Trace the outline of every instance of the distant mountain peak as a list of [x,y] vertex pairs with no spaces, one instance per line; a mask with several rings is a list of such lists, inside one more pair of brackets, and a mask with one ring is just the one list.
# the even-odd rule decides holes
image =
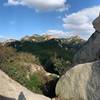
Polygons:
[[52,35],[44,35],[45,40],[49,40],[57,38],[56,36]]

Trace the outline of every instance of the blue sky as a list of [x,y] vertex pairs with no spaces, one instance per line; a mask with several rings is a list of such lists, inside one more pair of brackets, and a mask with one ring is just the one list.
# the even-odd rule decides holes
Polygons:
[[78,35],[85,39],[87,39],[94,31],[94,30],[91,23],[98,15],[100,10],[100,0],[59,0],[49,0],[51,1],[43,0],[0,0],[0,37],[3,38],[14,38],[18,39],[22,37],[27,35],[38,34],[53,34],[58,36],[61,37],[76,35]]

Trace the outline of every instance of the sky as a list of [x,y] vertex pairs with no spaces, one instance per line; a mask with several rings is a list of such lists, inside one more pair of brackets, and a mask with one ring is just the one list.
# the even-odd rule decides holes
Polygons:
[[79,35],[81,38],[88,39],[93,32],[95,31],[92,25],[92,21],[99,15],[100,9],[100,0],[0,0],[0,38],[10,38],[19,39],[27,35],[30,36],[34,34],[45,35],[43,34],[54,35],[58,37],[67,37],[75,35]]

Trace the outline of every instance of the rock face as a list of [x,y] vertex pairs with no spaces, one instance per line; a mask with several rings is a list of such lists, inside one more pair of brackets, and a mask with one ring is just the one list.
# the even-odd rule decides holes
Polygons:
[[100,59],[100,16],[93,21],[93,25],[96,31],[94,32],[87,42],[88,43],[85,43],[83,47],[78,51],[74,57],[73,63],[76,64],[89,62],[94,61]]
[[38,64],[28,63],[20,63],[26,67],[30,68],[28,69],[30,73],[28,74],[39,73],[44,74],[44,76],[48,76],[46,75],[49,74],[51,75],[51,74],[45,71],[43,67],[44,66],[36,65]]
[[100,33],[96,31],[93,35],[92,33],[92,35],[84,46],[78,51],[74,57],[74,62],[73,60],[74,64],[76,64],[83,63],[93,61],[100,59]]
[[29,91],[29,90],[22,86],[21,85],[10,78],[3,72],[0,70],[0,100],[52,100],[44,96],[33,93]]
[[100,32],[100,13],[99,16],[93,21],[93,25],[96,31]]
[[81,64],[78,65],[74,67],[67,72],[66,73],[66,74],[62,76],[60,80],[58,82],[56,88],[56,94],[58,98],[57,100],[100,100],[100,61],[96,61],[96,62]]

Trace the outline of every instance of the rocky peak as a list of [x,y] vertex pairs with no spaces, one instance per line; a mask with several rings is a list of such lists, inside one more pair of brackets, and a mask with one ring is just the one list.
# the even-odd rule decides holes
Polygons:
[[96,31],[100,32],[100,13],[99,16],[92,22],[94,23],[92,23]]
[[99,17],[98,17],[93,21],[93,25],[95,29],[95,31],[84,45],[75,55],[74,58],[74,64],[84,63],[87,62],[91,62],[97,60],[99,60],[100,58],[100,14]]
[[56,37],[53,35],[44,35],[44,39],[47,40],[49,40],[57,38],[58,37]]

